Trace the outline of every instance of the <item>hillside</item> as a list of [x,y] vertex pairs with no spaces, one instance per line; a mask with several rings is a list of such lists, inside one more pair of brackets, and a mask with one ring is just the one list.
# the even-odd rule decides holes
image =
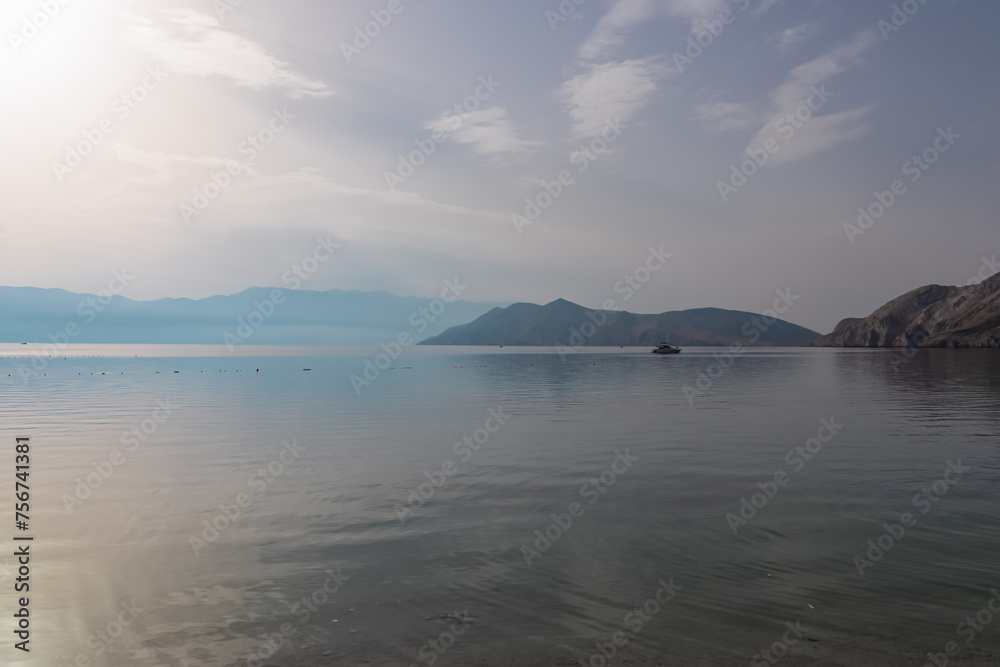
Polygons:
[[[533,346],[578,345],[611,346],[652,345],[668,339],[674,345],[697,345],[728,346],[738,342],[744,345],[771,346],[806,346],[820,337],[818,333],[778,319],[769,326],[764,325],[759,314],[713,308],[705,308],[648,315],[636,314],[624,311],[592,311],[566,300],[560,299],[543,306],[521,302],[504,308],[496,308],[467,324],[453,327],[441,334],[422,341],[423,345],[492,345]],[[574,331],[580,333],[571,341]]]
[[[241,320],[258,324],[246,344],[329,345],[371,345],[395,340],[402,331],[418,338],[442,332],[449,327],[475,318],[497,306],[496,302],[453,301],[437,317],[427,311],[433,299],[397,296],[384,292],[281,290],[283,302],[273,307],[266,304],[276,289],[253,287],[237,294],[199,299],[168,299],[138,301],[115,295],[101,302],[96,296],[59,290],[24,287],[0,287],[0,342],[50,343],[69,327],[78,332],[70,343],[224,344],[224,334],[236,334]],[[270,313],[255,315],[259,308]]]
[[1000,273],[976,285],[960,287],[933,285],[919,288],[890,301],[866,318],[851,318],[841,321],[833,332],[816,341],[815,345],[831,347],[904,347],[909,344],[918,347],[1000,347]]

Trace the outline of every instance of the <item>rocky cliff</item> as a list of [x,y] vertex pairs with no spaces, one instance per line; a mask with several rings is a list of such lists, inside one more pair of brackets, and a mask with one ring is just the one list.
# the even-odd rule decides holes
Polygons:
[[922,287],[894,299],[863,319],[852,318],[841,321],[833,332],[816,341],[813,345],[831,347],[1000,347],[1000,273],[976,285],[957,287],[935,285]]

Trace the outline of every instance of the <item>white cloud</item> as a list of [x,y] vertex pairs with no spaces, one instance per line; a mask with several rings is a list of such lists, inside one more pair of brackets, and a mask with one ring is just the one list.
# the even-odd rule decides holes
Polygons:
[[[595,60],[610,53],[625,41],[623,33],[629,29],[655,16],[667,16],[688,22],[692,33],[704,29],[705,22],[716,17],[727,8],[738,14],[747,9],[752,0],[616,0],[609,9],[601,18],[578,52],[579,58],[583,60]],[[764,0],[751,12],[757,17],[782,0]]]
[[703,128],[710,132],[723,132],[747,129],[757,125],[761,122],[761,113],[755,103],[712,102],[701,105],[695,109],[694,118],[702,123]]
[[471,112],[464,117],[447,113],[425,125],[425,129],[432,131],[440,131],[450,140],[460,143],[470,145],[475,153],[495,157],[511,153],[516,154],[529,152],[540,143],[520,139],[507,118],[507,110],[501,107],[492,107]]
[[760,4],[756,7],[753,11],[754,16],[759,16],[778,4],[784,0],[761,0]]
[[[769,119],[750,142],[747,149],[759,149],[768,138],[781,136],[775,126],[788,114],[793,113],[813,95],[813,90],[850,68],[862,62],[865,53],[879,41],[875,30],[865,29],[849,42],[820,57],[792,69],[786,81],[770,94],[772,111]],[[818,115],[820,109],[810,109],[811,119],[798,129],[793,137],[782,142],[780,150],[768,164],[774,165],[785,164],[799,160],[826,150],[838,144],[858,138],[867,132],[868,126],[862,121],[874,107],[867,105],[859,108],[826,115]],[[835,95],[835,91],[829,91],[830,95]]]
[[778,51],[784,53],[788,52],[804,42],[811,37],[819,33],[822,29],[822,24],[819,22],[807,22],[800,25],[787,29],[776,35],[774,39],[775,45]]
[[803,102],[810,94],[811,88],[825,82],[849,68],[860,63],[866,51],[878,42],[877,32],[867,28],[854,39],[828,53],[791,70],[788,80],[772,93],[771,97],[777,112],[782,112]]
[[158,25],[142,17],[126,16],[132,24],[128,27],[126,37],[129,42],[157,59],[170,71],[183,74],[191,74],[204,77],[216,75],[231,79],[236,85],[256,90],[275,87],[286,89],[291,98],[314,97],[326,97],[334,94],[325,83],[313,80],[290,69],[287,63],[278,60],[256,43],[220,28],[219,23],[214,17],[191,10],[163,10],[167,25]]
[[[274,174],[263,173],[251,163],[242,162],[240,175],[233,177],[216,204],[208,208],[212,217],[229,218],[234,226],[248,225],[255,216],[261,218],[266,210],[284,211],[263,224],[284,225],[288,212],[297,209],[339,210],[352,201],[362,201],[374,206],[407,206],[435,212],[507,221],[509,214],[465,207],[431,200],[412,192],[376,190],[340,184],[329,179],[318,169],[310,167]],[[166,220],[177,221],[178,204],[191,202],[193,188],[203,189],[206,184],[212,182],[212,173],[224,172],[231,159],[217,156],[196,157],[143,150],[124,143],[113,146],[118,168],[109,173],[110,186],[103,188],[92,183],[80,188],[79,197],[66,196],[58,204],[59,209],[68,208],[79,212],[94,208],[102,210],[110,195],[128,211],[134,206],[161,211]],[[227,211],[240,211],[241,215],[219,215]]]
[[[781,142],[781,150],[770,158],[768,165],[773,166],[792,163],[822,152],[839,144],[861,137],[869,131],[869,125],[863,121],[875,106],[869,105],[861,108],[814,117],[801,127],[790,140]],[[770,122],[757,135],[751,142],[750,147],[760,147],[767,138],[781,136]]]
[[652,16],[657,11],[657,3],[653,0],[617,0],[613,6],[604,14],[588,38],[578,51],[579,57],[584,60],[590,60],[598,58],[607,53],[624,41],[621,33],[626,29]]
[[[275,175],[258,175],[249,181],[245,189],[248,198],[254,198],[261,194],[271,192],[275,196],[271,199],[286,200],[293,203],[302,201],[305,197],[321,195],[366,199],[376,203],[398,206],[411,206],[463,216],[472,216],[505,221],[509,220],[509,214],[466,207],[434,201],[412,192],[375,190],[342,185],[328,179],[316,170],[311,168],[303,168],[297,171]],[[247,207],[250,212],[258,206],[254,204]]]
[[176,181],[178,173],[187,170],[195,170],[224,169],[228,159],[208,157],[201,158],[168,154],[160,152],[146,152],[124,143],[116,143],[113,148],[119,160],[129,167],[127,171],[128,175],[110,190],[110,194],[116,195],[143,188],[158,188],[172,184]]
[[[835,76],[860,63],[866,52],[878,41],[874,30],[864,30],[849,42],[820,57],[793,68],[785,81],[770,93],[768,102],[762,105],[751,102],[712,101],[695,108],[694,117],[707,132],[718,132],[742,130],[764,123],[746,149],[760,149],[768,138],[782,139],[782,149],[767,163],[773,166],[797,161],[863,135],[869,129],[863,120],[874,107],[869,105],[856,109],[820,116],[821,107],[809,109],[809,122],[786,125],[795,129],[793,138],[784,137],[778,126],[813,96],[815,90]],[[833,97],[836,92],[826,91]],[[818,97],[812,101],[815,106]]]
[[657,80],[662,74],[662,69],[654,59],[646,58],[594,66],[589,71],[566,81],[557,93],[568,105],[573,123],[572,132],[574,136],[587,138],[597,136],[603,129],[607,121],[618,119],[625,124],[640,110],[648,104],[650,97],[658,88]]

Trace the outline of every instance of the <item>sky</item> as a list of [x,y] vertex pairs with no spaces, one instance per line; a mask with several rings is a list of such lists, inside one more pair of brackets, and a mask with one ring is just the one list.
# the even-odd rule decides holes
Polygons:
[[[260,0],[6,0],[0,10],[0,284],[98,292],[122,269],[133,277],[123,295],[135,299],[233,294],[251,286],[282,286],[282,275],[307,260],[303,289],[383,290],[406,296],[437,296],[448,279],[463,282],[463,299],[544,303],[562,297],[593,308],[610,301],[640,314],[709,306],[759,312],[773,305],[777,289],[795,296],[784,318],[822,332],[924,284],[962,284],[995,267],[1000,140],[997,122],[1000,4],[985,0],[500,0],[491,2]],[[622,289],[625,275],[640,287]]]

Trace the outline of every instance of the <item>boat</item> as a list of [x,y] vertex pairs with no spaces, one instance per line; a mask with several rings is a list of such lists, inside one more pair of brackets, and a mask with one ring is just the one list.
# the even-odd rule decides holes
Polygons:
[[657,354],[676,354],[681,352],[680,348],[670,346],[667,342],[661,342],[656,348],[652,350],[652,353]]

